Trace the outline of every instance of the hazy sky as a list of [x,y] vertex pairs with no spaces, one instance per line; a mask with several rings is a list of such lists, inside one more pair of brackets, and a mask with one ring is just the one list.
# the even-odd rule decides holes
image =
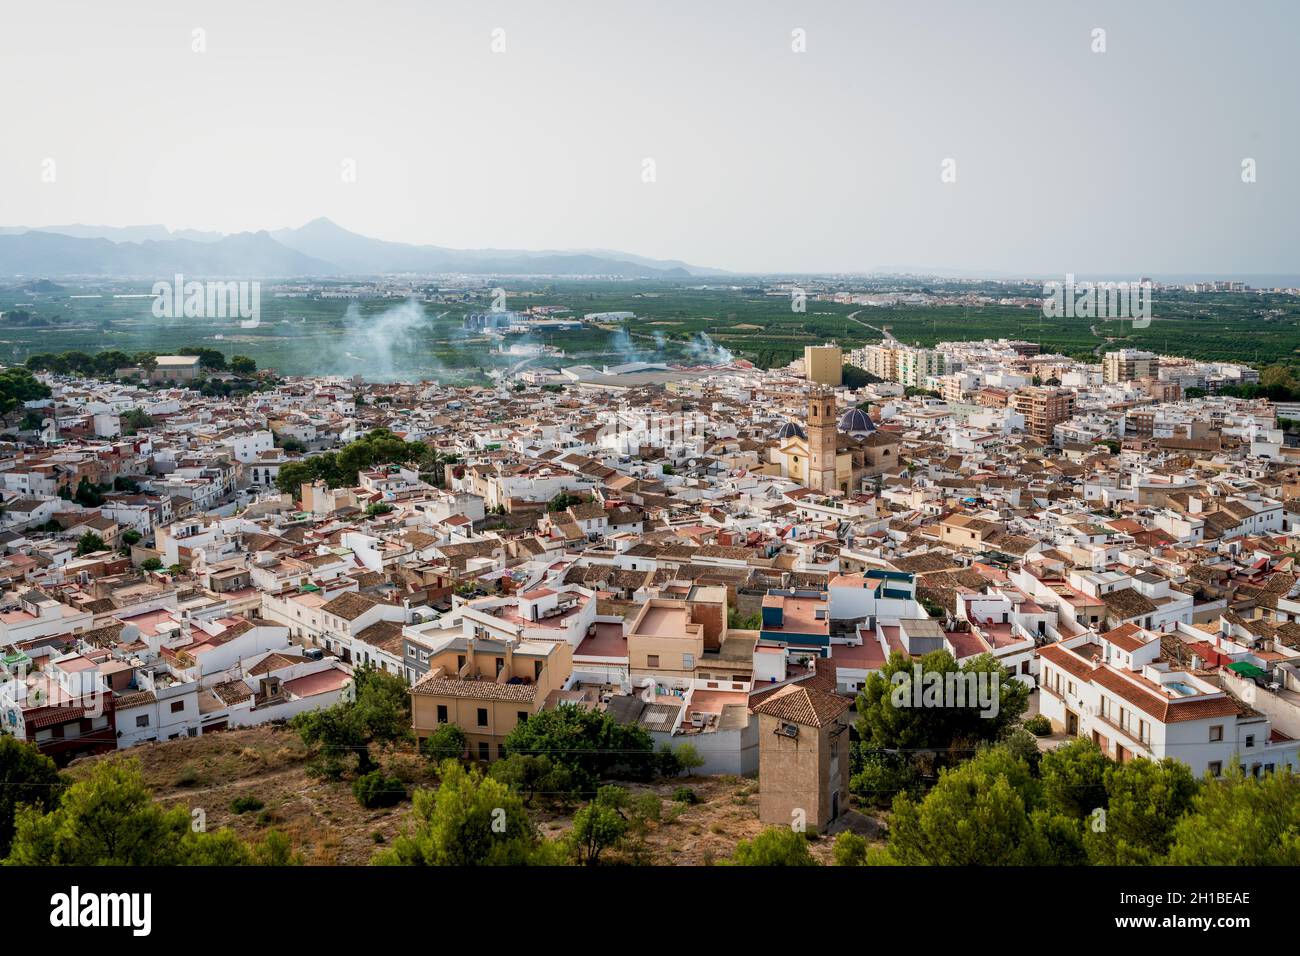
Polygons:
[[[298,225],[322,214],[355,231],[383,238],[456,247],[608,248],[744,271],[854,271],[908,267],[1039,274],[1297,273],[1300,74],[1294,60],[1300,2],[856,2],[480,0],[265,0],[86,2],[7,3],[0,15],[0,79],[5,135],[0,157],[0,224],[160,224],[230,232]],[[1257,162],[1257,182],[1242,183],[1242,159]],[[956,160],[956,183],[941,182],[941,163]],[[206,53],[192,51],[194,29],[206,30]],[[1093,53],[1093,28],[1105,29],[1105,53]],[[356,160],[356,182],[343,182],[343,160]],[[791,50],[795,29],[806,31],[806,53]],[[55,160],[56,182],[41,182],[45,159]],[[643,182],[644,160],[653,159],[656,182]],[[492,49],[496,29],[504,30],[504,53]]]

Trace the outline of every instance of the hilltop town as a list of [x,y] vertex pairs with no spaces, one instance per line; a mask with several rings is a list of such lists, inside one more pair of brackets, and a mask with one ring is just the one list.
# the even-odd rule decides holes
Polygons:
[[281,722],[353,701],[361,668],[386,673],[406,687],[415,740],[459,728],[462,759],[486,766],[508,756],[511,733],[543,712],[572,707],[646,733],[657,751],[688,749],[694,775],[756,778],[758,821],[783,827],[800,813],[813,833],[840,829],[862,800],[852,787],[856,712],[870,678],[943,650],[961,668],[976,662],[1021,688],[1044,750],[1084,736],[1115,762],[1173,757],[1199,778],[1240,762],[1248,775],[1300,766],[1300,450],[1288,445],[1275,404],[1221,393],[1259,380],[1256,369],[1123,350],[1090,365],[1019,341],[949,342],[927,351],[888,341],[846,354],[827,344],[778,371],[745,363],[518,370],[485,387],[292,376],[232,399],[198,390],[200,356],[158,356],[152,385],[40,372],[50,394],[12,413],[42,422],[0,446],[0,490],[3,494],[0,727],[59,761]]

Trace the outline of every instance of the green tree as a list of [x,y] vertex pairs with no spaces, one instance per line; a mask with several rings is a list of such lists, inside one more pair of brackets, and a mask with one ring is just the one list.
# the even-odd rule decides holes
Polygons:
[[365,665],[354,670],[355,698],[353,708],[358,714],[369,740],[382,744],[390,744],[408,740],[412,737],[410,698],[406,683],[399,677],[370,665]]
[[236,355],[231,358],[229,362],[229,368],[232,373],[241,376],[250,376],[256,373],[257,369],[257,364],[252,358],[242,355]]
[[348,758],[356,757],[355,771],[362,776],[375,767],[369,748],[371,743],[390,744],[409,739],[411,735],[409,696],[404,683],[395,676],[367,665],[354,670],[354,700],[340,702],[328,708],[300,713],[290,721],[304,742],[317,748],[312,766],[316,772],[330,779],[338,779],[346,771]]
[[104,502],[104,497],[96,485],[83,476],[79,481],[73,499],[84,507],[93,508],[101,506]]
[[728,609],[728,630],[759,630],[761,626],[761,614],[757,613],[746,616],[741,615],[738,608],[733,606]]
[[620,725],[607,714],[564,705],[551,710],[545,710],[516,725],[504,742],[507,752],[549,757],[552,761],[565,765],[579,778],[577,782],[585,792],[592,790],[596,781],[609,778],[648,779],[656,773],[657,764],[651,739],[642,727]]
[[19,807],[25,805],[35,806],[39,812],[47,811],[55,805],[64,787],[63,782],[53,761],[41,753],[37,746],[0,732],[0,859],[8,855],[15,829],[15,817]]
[[1296,381],[1290,369],[1283,365],[1275,364],[1264,368],[1260,372],[1259,385],[1264,388],[1276,388],[1294,391],[1297,387]]
[[121,423],[124,435],[133,435],[144,429],[152,428],[156,424],[151,417],[140,408],[132,408],[120,416]]
[[597,865],[601,852],[620,843],[628,832],[629,822],[624,812],[630,801],[628,791],[616,785],[607,785],[599,788],[594,799],[575,814],[569,838],[575,856],[582,865]]
[[1123,764],[1112,763],[1105,772],[1107,803],[1104,826],[1087,826],[1083,834],[1089,858],[1093,863],[1103,865],[1151,865],[1161,862],[1172,842],[1175,824],[1190,808],[1197,791],[1197,783],[1188,766],[1170,757],[1158,762],[1138,758]]
[[422,741],[420,747],[422,753],[439,763],[447,759],[464,759],[467,747],[467,738],[460,726],[450,723],[439,724],[437,729]]
[[1108,800],[1105,781],[1106,770],[1114,764],[1093,741],[1085,738],[1075,738],[1042,756],[1039,769],[1045,801],[1050,809],[1081,820],[1090,816],[1098,809],[1106,809]]
[[409,832],[398,837],[390,848],[378,854],[374,862],[385,865],[430,866],[507,866],[557,862],[555,852],[538,835],[524,808],[522,799],[505,784],[455,760],[447,760],[439,767],[440,781],[437,790],[417,789],[413,799],[413,825]]
[[276,846],[248,847],[228,828],[209,833],[193,831],[190,813],[184,805],[166,809],[154,802],[141,774],[138,761],[114,756],[94,765],[88,776],[65,789],[56,806],[47,812],[39,805],[25,805],[18,810],[13,840],[6,865],[145,866],[190,865],[245,865],[261,862],[294,862],[282,837],[277,837]]
[[942,770],[934,788],[920,802],[903,793],[894,800],[887,854],[891,861],[907,865],[1035,865],[1080,863],[1084,859],[1077,820],[1052,813],[1042,806],[1041,787],[1026,762],[1004,746],[986,747],[964,764]]
[[385,429],[375,429],[362,438],[350,443],[338,452],[327,452],[280,467],[276,479],[276,488],[285,494],[297,494],[302,484],[323,481],[331,488],[348,487],[357,484],[359,472],[384,464],[419,462],[428,454],[428,447],[418,442],[407,442]]
[[1190,811],[1175,822],[1168,862],[1175,865],[1214,866],[1300,866],[1300,780],[1287,769],[1257,776],[1246,774],[1240,763],[1234,763],[1220,779],[1208,779],[1203,783],[1193,801]]
[[883,380],[860,367],[845,363],[842,368],[842,382],[845,387],[852,389],[857,389]]
[[818,865],[809,850],[807,836],[784,827],[773,827],[765,830],[753,839],[740,841],[729,864],[741,866],[794,866],[805,867]]
[[863,751],[859,742],[852,745],[860,755],[854,764],[854,770],[850,779],[850,788],[864,804],[881,809],[888,809],[897,795],[901,793],[917,793],[922,785],[916,765],[904,755],[871,750]]
[[23,367],[15,366],[0,371],[0,415],[8,415],[27,401],[37,401],[49,398],[52,394],[50,388],[37,381],[30,370]]
[[[942,650],[927,654],[918,662],[895,650],[880,671],[870,674],[857,700],[858,719],[857,730],[864,750],[945,750],[955,744],[999,741],[1016,725],[1028,704],[1028,687],[1010,676],[990,654],[981,655],[959,666],[949,652]],[[927,693],[938,680],[955,685],[960,680],[969,686],[968,674],[989,684],[996,675],[996,707],[983,708],[971,693],[963,706],[949,706],[946,697],[937,706],[927,699]],[[922,706],[914,706],[915,665],[919,665]]]
[[317,749],[311,764],[312,771],[328,779],[340,779],[346,770],[348,758],[356,757],[355,769],[358,774],[365,774],[373,768],[364,727],[351,704],[341,702],[328,708],[300,713],[292,718],[291,724],[305,743]]
[[218,350],[204,347],[187,347],[177,354],[198,356],[200,368],[220,371],[226,368],[226,359],[224,354]]
[[104,550],[106,546],[102,538],[98,534],[88,531],[79,536],[76,551],[77,556],[82,556],[92,553]]
[[362,806],[370,809],[383,807],[394,806],[406,797],[406,787],[400,779],[386,774],[381,770],[375,770],[357,778],[353,783],[353,794]]
[[190,817],[184,806],[165,810],[155,804],[145,786],[136,761],[116,757],[96,766],[88,779],[75,783],[65,792],[57,807],[46,814],[33,807],[19,809],[11,852],[7,862],[22,865],[166,865],[178,863],[178,846],[190,830]]
[[692,775],[694,770],[698,769],[704,765],[706,761],[699,753],[696,747],[690,743],[682,743],[676,749],[676,755],[679,767],[685,772],[688,777]]
[[568,766],[552,760],[549,756],[513,753],[493,763],[489,772],[492,777],[505,783],[524,796],[525,806],[531,807],[536,796],[541,795],[567,802],[579,793],[578,779]]

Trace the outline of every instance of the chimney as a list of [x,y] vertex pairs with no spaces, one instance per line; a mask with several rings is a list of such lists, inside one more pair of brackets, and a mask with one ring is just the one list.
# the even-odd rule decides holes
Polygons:
[[465,664],[458,676],[465,677],[475,672],[474,653],[475,655],[475,639],[471,634],[466,640],[466,645]]

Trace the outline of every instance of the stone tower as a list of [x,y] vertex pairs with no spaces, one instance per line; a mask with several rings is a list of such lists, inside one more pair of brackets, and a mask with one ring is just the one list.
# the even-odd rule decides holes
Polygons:
[[807,484],[810,488],[817,491],[832,493],[836,490],[836,457],[837,433],[834,394],[830,389],[814,388],[810,393],[806,428],[809,460]]

